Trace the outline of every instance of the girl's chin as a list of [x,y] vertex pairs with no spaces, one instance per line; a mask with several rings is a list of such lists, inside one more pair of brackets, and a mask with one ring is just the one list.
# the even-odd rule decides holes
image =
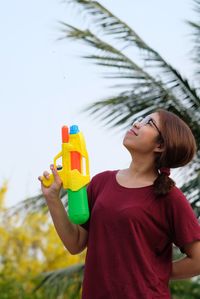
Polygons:
[[123,142],[123,146],[128,150],[132,150],[133,148],[133,142],[132,142],[129,140],[124,138]]

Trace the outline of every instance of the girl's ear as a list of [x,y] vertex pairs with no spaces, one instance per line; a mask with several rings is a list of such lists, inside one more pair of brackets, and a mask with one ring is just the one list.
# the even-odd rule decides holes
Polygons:
[[158,144],[157,144],[154,150],[154,152],[163,152],[165,150],[164,143],[160,143]]

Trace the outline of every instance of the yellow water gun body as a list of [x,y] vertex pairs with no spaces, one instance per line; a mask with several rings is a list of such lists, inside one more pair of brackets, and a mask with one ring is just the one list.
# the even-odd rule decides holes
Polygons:
[[[61,152],[54,157],[54,166],[57,170],[63,184],[63,188],[67,189],[68,197],[68,214],[70,221],[76,224],[81,224],[87,221],[89,217],[89,211],[87,194],[86,185],[90,182],[89,167],[89,160],[87,151],[83,134],[79,130],[78,126],[74,125],[70,127],[70,132],[68,132],[68,127],[63,125],[62,130],[62,148]],[[42,181],[44,186],[49,187],[53,183],[54,179],[52,173],[48,179],[43,177]],[[57,160],[62,158],[62,167],[57,167]]]

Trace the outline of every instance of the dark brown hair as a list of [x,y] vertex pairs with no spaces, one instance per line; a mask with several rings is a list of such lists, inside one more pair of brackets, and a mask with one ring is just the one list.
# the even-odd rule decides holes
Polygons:
[[[156,168],[159,169],[164,167],[169,168],[175,168],[184,166],[190,162],[193,158],[196,152],[197,148],[195,139],[191,130],[187,124],[179,117],[173,113],[163,109],[160,109],[156,111],[159,115],[160,123],[160,128],[162,135],[162,140],[160,140],[164,147],[164,151],[158,154],[157,155],[155,161]],[[175,183],[168,175],[164,173],[160,173],[154,182],[154,190],[156,195],[164,195],[168,193],[175,184]]]

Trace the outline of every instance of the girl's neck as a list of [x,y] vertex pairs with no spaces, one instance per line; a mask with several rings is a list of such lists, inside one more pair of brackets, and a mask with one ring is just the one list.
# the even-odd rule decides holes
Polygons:
[[147,163],[139,161],[132,161],[129,167],[126,171],[127,175],[133,178],[138,179],[153,180],[157,177],[158,173],[158,172],[155,168],[154,163]]

